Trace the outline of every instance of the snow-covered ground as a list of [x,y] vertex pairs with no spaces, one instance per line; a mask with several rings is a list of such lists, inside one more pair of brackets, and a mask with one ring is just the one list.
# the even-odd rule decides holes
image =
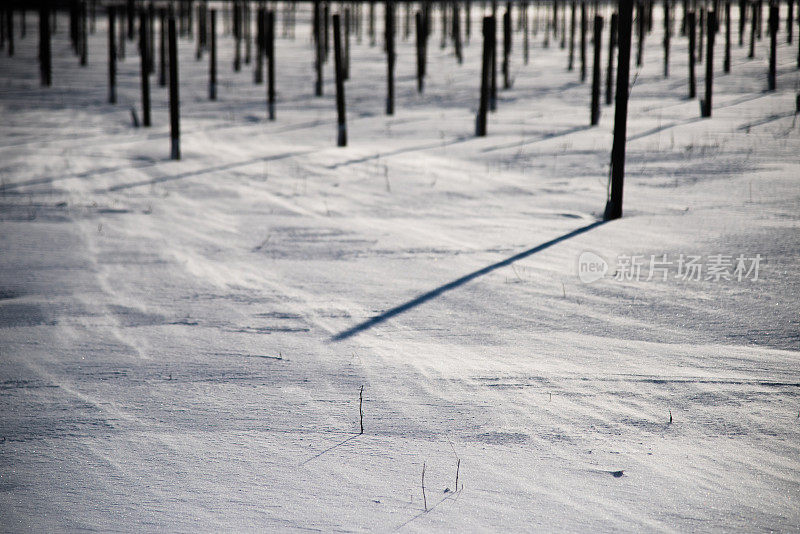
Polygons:
[[[512,89],[502,92],[486,138],[473,137],[480,65],[479,8],[474,1],[472,37],[461,66],[433,34],[425,95],[416,94],[413,39],[398,42],[396,115],[384,116],[385,59],[380,45],[355,44],[347,96],[350,147],[337,149],[331,61],[326,64],[325,97],[314,98],[308,6],[300,8],[296,40],[278,39],[278,121],[265,121],[265,87],[253,84],[252,65],[232,73],[232,39],[220,36],[220,100],[207,101],[206,60],[195,62],[193,41],[180,40],[183,161],[170,161],[167,91],[153,83],[153,128],[132,129],[129,107],[139,105],[138,61],[132,41],[120,66],[120,104],[106,104],[105,28],[90,36],[89,66],[81,68],[69,49],[66,17],[54,38],[54,87],[39,88],[34,15],[14,58],[0,57],[0,528],[9,531],[97,530],[548,531],[797,531],[800,527],[800,127],[793,112],[798,84],[797,45],[780,36],[777,92],[766,92],[767,38],[757,44],[755,60],[734,42],[731,74],[721,73],[723,33],[718,38],[714,115],[701,121],[697,100],[686,100],[686,39],[673,37],[671,78],[662,79],[660,7],[647,44],[644,69],[633,68],[624,219],[599,225],[606,196],[614,108],[604,106],[600,126],[589,129],[589,85],[566,69],[567,51],[533,37],[530,64],[522,65],[522,34],[515,34]],[[603,279],[584,284],[578,276],[579,256],[590,251],[610,264]],[[680,257],[701,256],[701,279],[685,278]],[[706,279],[718,253],[732,257],[720,280]],[[650,258],[673,262],[648,280]],[[624,265],[634,255],[645,264],[638,279]],[[734,269],[741,254],[749,269],[760,254],[758,273]],[[363,385],[364,434],[359,434],[359,392]]]

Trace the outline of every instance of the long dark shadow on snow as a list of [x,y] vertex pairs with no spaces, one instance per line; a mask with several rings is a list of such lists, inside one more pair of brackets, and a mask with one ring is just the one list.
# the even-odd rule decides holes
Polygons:
[[413,152],[439,148],[453,145],[476,139],[476,136],[460,136],[444,142],[437,142],[423,145],[419,145],[398,149],[390,152],[374,154],[330,165],[326,167],[332,171],[341,167],[355,164],[364,163],[371,160],[382,158]]
[[298,151],[250,159],[221,165],[177,174],[158,177],[151,179],[130,183],[117,185],[106,188],[96,189],[94,193],[106,193],[143,186],[157,184],[215,172],[228,170],[239,167],[246,166],[258,163],[283,159],[306,154],[313,151]]
[[346,339],[420,305],[464,284],[482,276],[539,252],[561,242],[577,236],[602,225],[606,221],[597,221],[517,254],[499,262],[490,265],[468,274],[421,295],[409,301],[390,309],[383,313],[337,334],[332,337],[331,341],[338,342]]

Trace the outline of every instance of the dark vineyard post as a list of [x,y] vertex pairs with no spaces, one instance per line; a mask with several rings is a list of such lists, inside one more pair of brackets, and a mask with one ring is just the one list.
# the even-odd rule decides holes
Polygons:
[[50,10],[46,7],[41,7],[39,11],[39,35],[40,39],[39,48],[40,72],[41,76],[41,85],[46,86],[52,86],[52,80],[51,46],[50,25]]
[[552,5],[552,11],[553,9],[552,18],[552,34],[554,39],[557,38],[558,32],[558,18],[559,4],[558,0],[553,0]]
[[155,9],[154,4],[150,2],[147,9],[147,21],[148,35],[147,39],[148,49],[147,53],[149,74],[155,74],[155,63],[154,59],[155,55],[155,37],[154,33],[155,23]]
[[209,99],[213,101],[217,99],[217,49],[216,42],[217,38],[216,25],[216,19],[217,11],[214,9],[210,9],[210,22],[209,31],[210,35],[209,70]]
[[109,88],[108,99],[109,103],[114,104],[117,102],[116,80],[116,34],[115,30],[116,20],[115,21],[116,9],[113,5],[107,8],[108,22],[108,74]]
[[201,3],[198,7],[197,41],[196,44],[195,59],[199,62],[202,58],[202,53],[203,49],[206,45],[205,36],[206,19],[205,4]]
[[757,17],[757,40],[761,41],[762,37],[763,23],[763,0],[755,0],[756,7]]
[[730,0],[725,0],[724,10],[726,22],[725,29],[725,42],[724,57],[723,70],[726,74],[730,72],[731,62],[731,11]]
[[419,93],[423,92],[424,85],[425,57],[425,35],[424,20],[421,12],[417,11],[415,14],[416,32],[416,48],[417,70],[417,89]]
[[343,47],[343,76],[345,81],[349,80],[350,64],[350,23],[351,19],[350,14],[350,10],[346,8],[344,11],[344,26],[343,30],[344,34],[343,39],[344,40]]
[[777,43],[777,34],[779,27],[779,9],[778,5],[774,4],[769,7],[769,17],[770,49],[768,79],[768,90],[773,91],[776,89],[776,65]]
[[265,25],[266,54],[267,62],[267,88],[268,114],[269,120],[275,120],[275,65],[276,61],[275,52],[275,13],[272,9],[266,12]]
[[316,74],[315,89],[315,96],[323,96],[323,51],[324,43],[322,42],[321,27],[321,5],[319,0],[315,0],[313,8],[314,9],[313,18],[313,42],[315,46],[315,70]]
[[454,46],[454,50],[458,64],[463,64],[463,56],[461,34],[460,10],[457,2],[453,2],[452,27]]
[[[411,7],[410,2],[406,2],[404,8],[403,38],[403,41],[407,41],[410,36],[411,32],[410,23]],[[345,22],[345,28],[347,25]]]
[[242,11],[241,6],[238,1],[234,1],[232,6],[233,12],[233,34],[235,46],[234,53],[233,71],[239,72],[241,68],[241,47],[242,25],[241,19]]
[[264,79],[263,72],[265,49],[265,37],[264,33],[265,19],[265,10],[262,6],[256,9],[256,53],[255,58],[254,81],[255,84],[262,84]]
[[127,24],[127,39],[132,41],[135,37],[135,0],[127,0],[126,16]]
[[510,65],[509,58],[511,46],[511,6],[509,2],[503,16],[503,61],[502,65],[503,77],[503,83],[504,89],[510,89]]
[[664,61],[663,70],[665,79],[669,77],[669,59],[670,51],[671,29],[671,23],[670,4],[671,0],[664,0],[663,9],[664,7],[664,36],[663,40],[664,54]]
[[682,16],[680,30],[680,35],[685,37],[686,33],[687,16],[688,10],[688,0],[682,0]]
[[581,2],[580,38],[580,59],[581,63],[580,70],[580,77],[581,83],[585,81],[587,73],[586,42],[587,24],[588,26],[586,5],[584,1]]
[[616,88],[616,96],[613,143],[611,157],[611,180],[610,195],[605,208],[604,220],[619,219],[622,215],[624,180],[625,150],[629,87],[630,55],[631,48],[633,0],[619,0],[619,30],[618,39],[619,49]]
[[594,46],[593,69],[591,104],[591,125],[598,125],[600,114],[601,56],[602,44],[602,38],[603,18],[599,15],[595,15],[594,20],[593,36]]
[[[794,4],[795,0],[788,0],[788,7],[786,25],[787,43],[791,45],[793,38],[794,14]],[[24,10],[22,11],[23,33],[24,38]]]
[[87,66],[88,45],[87,26],[88,19],[86,2],[81,2],[79,9],[79,34],[80,66]]
[[688,19],[687,23],[688,41],[689,39],[688,50],[689,54],[688,61],[689,98],[692,99],[696,97],[696,79],[695,70],[696,48],[696,13],[692,11],[687,14]]
[[151,126],[150,94],[149,81],[148,49],[147,42],[147,17],[146,13],[143,9],[139,14],[139,40],[140,62],[141,90],[143,118],[143,126],[147,127]]
[[612,92],[614,75],[614,54],[617,43],[618,19],[618,14],[612,12],[610,24],[609,49],[607,74],[606,79],[606,92],[605,99],[606,105],[610,105],[612,102]]
[[523,60],[525,65],[528,65],[529,61],[529,30],[528,7],[528,3],[524,1],[522,9],[523,23],[522,27],[523,35]]
[[497,2],[496,0],[492,0],[492,22],[491,27],[492,31],[491,60],[491,82],[490,91],[489,110],[493,112],[497,110],[497,33],[496,22]]
[[441,27],[441,33],[440,48],[445,50],[447,42],[447,31],[448,26],[447,19],[447,4],[446,0],[442,0],[440,3]]
[[170,12],[168,27],[169,49],[169,95],[170,117],[171,149],[171,159],[177,160],[181,159],[180,142],[179,96],[178,63],[178,57],[176,33],[176,27],[174,14]]
[[[251,7],[249,2],[245,2],[243,6],[243,37],[245,41],[245,64],[250,65],[252,57],[252,30],[251,19],[252,21]],[[190,9],[188,13],[192,13]]]
[[636,63],[639,68],[643,65],[643,58],[646,29],[646,9],[644,0],[639,0],[637,3],[637,28],[638,46]]
[[478,113],[476,119],[476,136],[485,136],[487,132],[487,114],[489,107],[491,76],[490,72],[492,60],[491,51],[493,35],[494,31],[492,27],[494,20],[492,17],[485,16],[482,23],[483,39],[482,69],[481,74],[481,80],[480,99]]
[[369,0],[369,11],[368,32],[370,40],[370,46],[374,47],[376,43],[375,30],[375,2],[378,0]]
[[393,115],[394,111],[395,59],[395,51],[394,4],[393,0],[387,0],[385,4],[385,38],[387,58],[387,88],[386,111],[386,115]]
[[571,9],[570,32],[569,42],[568,65],[568,71],[572,71],[574,68],[575,37],[576,29],[576,4],[575,0],[571,1]]
[[707,12],[706,21],[707,44],[706,65],[705,88],[705,98],[701,103],[702,116],[706,118],[711,117],[712,113],[713,79],[713,57],[716,28],[716,12],[712,10]]
[[324,61],[327,62],[330,48],[330,12],[329,5],[326,1],[323,5],[323,17],[322,17],[324,45]]
[[159,48],[159,86],[165,87],[167,83],[167,74],[166,70],[167,66],[166,50],[167,46],[167,32],[166,28],[167,24],[167,13],[165,8],[161,8],[159,11],[159,35],[160,39]]
[[699,28],[699,36],[697,46],[697,50],[696,63],[702,63],[703,57],[703,48],[704,38],[706,23],[706,14],[705,9],[701,8],[699,12],[699,18],[698,22]]
[[338,133],[337,144],[340,147],[347,146],[346,113],[345,104],[345,89],[343,71],[343,65],[340,20],[339,14],[333,14],[334,61],[336,86],[337,128]]
[[753,59],[755,56],[755,49],[756,31],[758,12],[758,5],[753,2],[752,7],[751,20],[749,49],[748,58]]
[[744,44],[744,37],[745,27],[747,15],[747,0],[739,0],[739,10],[738,33],[739,37],[738,42],[739,47],[742,47]]
[[565,50],[566,46],[566,5],[562,9],[560,33],[560,48]]

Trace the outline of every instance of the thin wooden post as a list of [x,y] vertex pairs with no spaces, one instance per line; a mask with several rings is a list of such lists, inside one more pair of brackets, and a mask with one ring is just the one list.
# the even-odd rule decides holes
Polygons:
[[619,0],[619,49],[616,88],[616,96],[613,143],[612,147],[610,172],[611,180],[610,195],[605,208],[604,220],[612,220],[622,217],[624,178],[626,132],[629,89],[630,56],[631,46],[633,0]]
[[510,78],[510,63],[509,58],[511,50],[511,8],[510,2],[508,2],[506,9],[503,15],[503,61],[502,65],[503,79],[503,85],[504,89],[509,89],[511,85]]
[[233,69],[235,72],[239,72],[241,68],[241,64],[242,60],[241,55],[242,31],[242,6],[238,0],[234,0],[232,5],[233,13],[233,26],[234,48],[234,54]]
[[707,36],[706,72],[705,79],[705,98],[701,103],[702,117],[709,118],[712,114],[713,78],[713,61],[714,45],[716,30],[716,11],[710,10],[707,14],[706,20],[707,24],[706,32]]
[[39,47],[39,52],[41,85],[48,87],[52,85],[52,69],[50,23],[50,10],[46,7],[41,7],[39,11],[39,34],[40,38]]
[[644,0],[638,0],[637,5],[637,32],[638,42],[637,57],[636,61],[637,67],[642,67],[646,32],[646,23],[647,19],[645,3]]
[[523,36],[523,60],[525,65],[529,65],[529,30],[528,7],[528,1],[522,3],[522,12],[523,22],[522,26]]
[[704,8],[701,8],[699,12],[699,34],[697,50],[697,63],[702,63],[704,54],[703,50],[706,24],[706,12]]
[[337,121],[337,146],[342,147],[347,146],[346,111],[345,104],[345,89],[344,80],[340,20],[340,14],[333,14],[334,59],[336,91]]
[[571,15],[569,44],[568,65],[568,71],[572,71],[574,68],[575,37],[576,29],[576,12],[577,8],[575,0],[572,0],[571,5]]
[[745,27],[747,15],[747,0],[739,0],[738,6],[739,16],[738,26],[739,32],[738,31],[739,38],[738,43],[739,47],[743,47],[744,43],[744,37]]
[[695,62],[697,56],[696,53],[696,13],[692,11],[687,14],[688,21],[687,23],[688,41],[689,39],[688,50],[689,55],[688,60],[688,66],[689,98],[692,99],[696,97],[696,85]]
[[127,22],[127,39],[132,41],[135,37],[135,0],[127,0],[126,16]]
[[[794,6],[795,0],[788,0],[788,6],[786,25],[787,43],[791,45],[793,38],[794,16]],[[24,9],[22,13],[23,17],[23,37],[24,35]]]
[[88,63],[88,42],[87,21],[88,23],[87,7],[85,1],[79,3],[79,39],[80,61],[80,66],[86,66]]
[[417,91],[422,94],[424,87],[425,63],[425,49],[426,31],[424,27],[424,19],[421,12],[417,11],[415,14],[416,36],[416,48],[417,70]]
[[265,10],[263,7],[259,7],[256,11],[256,49],[254,75],[254,83],[257,85],[262,84],[264,80],[263,71],[265,51],[265,37],[264,33],[265,17]]
[[167,85],[167,10],[164,8],[159,8],[159,36],[160,40],[159,45],[159,86],[164,87]]
[[394,37],[395,33],[394,22],[394,0],[387,0],[385,6],[385,31],[387,62],[387,88],[386,111],[387,115],[394,115],[394,103],[395,97],[394,93],[395,75],[395,41]]
[[116,77],[117,70],[116,63],[116,6],[110,6],[107,8],[108,24],[108,79],[109,83],[108,100],[110,104],[116,104],[117,100]]
[[[250,65],[252,57],[252,35],[251,12],[250,2],[243,2],[243,38],[245,42],[245,58],[244,62],[246,65]],[[189,13],[191,13],[190,9]]]
[[493,17],[485,16],[482,23],[483,39],[483,47],[480,98],[478,113],[476,119],[476,136],[486,136],[487,132],[487,113],[489,108],[491,77],[492,50],[494,30],[492,27],[494,21]]
[[496,22],[497,18],[497,0],[492,0],[492,22],[491,26],[492,32],[492,39],[491,52],[492,56],[491,75],[491,90],[489,104],[489,110],[493,112],[497,110],[497,26]]
[[376,0],[369,0],[369,10],[368,33],[371,47],[374,47],[376,44],[375,19],[375,4]]
[[612,101],[612,92],[614,76],[614,55],[617,44],[618,20],[618,15],[616,12],[611,15],[610,27],[609,46],[608,64],[606,82],[606,92],[605,99],[606,105],[611,105]]
[[147,18],[148,36],[147,40],[148,48],[148,54],[147,52],[149,74],[155,74],[155,68],[155,7],[153,2],[150,2],[147,9]]
[[772,4],[769,9],[770,51],[768,77],[768,90],[773,92],[776,88],[776,66],[777,44],[777,34],[779,27],[779,8],[777,4]]
[[725,0],[724,10],[726,22],[725,29],[725,41],[724,58],[723,69],[725,73],[729,73],[731,65],[731,8],[729,0]]
[[599,15],[595,15],[594,20],[594,30],[593,34],[594,46],[593,71],[591,101],[591,110],[590,121],[593,126],[598,124],[600,116],[600,109],[601,61],[602,39],[603,18]]
[[664,12],[664,35],[663,39],[664,55],[664,63],[663,68],[664,78],[669,78],[669,72],[670,46],[672,28],[671,27],[671,19],[670,4],[671,0],[664,0],[663,6]]
[[587,25],[588,23],[586,5],[585,1],[581,1],[580,40],[580,59],[581,63],[580,68],[580,79],[582,83],[586,80],[587,72],[586,41]]
[[209,100],[217,100],[217,44],[216,46],[217,36],[216,26],[217,12],[215,9],[210,9],[210,25],[209,29],[210,37],[209,68]]
[[751,23],[750,32],[750,38],[748,58],[753,59],[755,56],[755,45],[756,37],[757,29],[756,31],[758,12],[757,13],[758,7],[755,1],[752,5]]
[[[344,11],[343,44],[343,76],[345,81],[349,80],[350,64],[350,34],[351,14],[350,10],[346,8]],[[410,4],[406,4],[407,10]]]
[[324,50],[324,54],[323,58],[326,63],[329,55],[330,45],[330,11],[328,2],[324,2],[323,7],[323,16],[322,20],[323,26]]
[[272,9],[266,12],[265,27],[266,50],[267,64],[267,93],[268,115],[269,120],[275,121],[275,66],[276,62],[275,43],[275,13]]
[[324,45],[321,33],[321,4],[320,0],[315,0],[313,8],[314,9],[313,28],[313,36],[315,47],[315,68],[316,74],[315,91],[315,95],[319,97],[323,95],[323,57],[324,53],[323,49]]
[[452,8],[452,29],[455,55],[458,63],[463,64],[463,57],[461,36],[460,19],[460,12],[458,2],[454,2]]
[[140,62],[141,92],[142,101],[143,119],[142,123],[145,128],[151,126],[151,115],[148,58],[147,33],[147,17],[146,13],[143,9],[139,14],[139,40]]
[[179,96],[178,61],[178,55],[176,33],[176,27],[174,14],[170,12],[168,26],[169,50],[169,94],[170,116],[171,152],[171,159],[176,160],[181,159],[180,140]]

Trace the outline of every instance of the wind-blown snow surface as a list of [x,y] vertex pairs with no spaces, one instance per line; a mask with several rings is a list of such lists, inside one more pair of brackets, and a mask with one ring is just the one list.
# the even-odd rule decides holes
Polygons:
[[[138,62],[133,41],[120,68],[120,104],[106,105],[104,22],[90,38],[89,65],[82,69],[68,48],[65,18],[54,38],[54,86],[39,88],[34,31],[17,44],[17,56],[1,58],[0,201],[0,522],[4,530],[341,530],[792,531],[800,526],[800,333],[799,132],[795,118],[796,46],[780,38],[777,92],[766,93],[766,38],[753,59],[734,44],[732,74],[716,73],[714,118],[699,121],[699,105],[686,96],[686,39],[673,38],[672,77],[662,79],[659,16],[632,89],[624,219],[597,225],[605,200],[614,108],[604,107],[600,127],[589,128],[589,85],[565,69],[567,52],[536,35],[529,65],[523,66],[521,34],[515,36],[513,89],[502,92],[486,138],[473,138],[480,54],[477,7],[463,67],[432,37],[425,95],[415,94],[413,39],[399,43],[396,116],[384,116],[384,61],[380,45],[353,44],[353,64],[347,88],[350,148],[337,148],[331,62],[326,65],[325,98],[315,98],[306,6],[295,39],[278,39],[278,121],[265,122],[264,86],[253,85],[251,66],[233,74],[231,38],[221,37],[219,102],[206,100],[206,61],[195,63],[193,41],[180,40],[183,161],[169,162],[167,92],[153,83],[154,127],[131,129],[129,107],[138,105]],[[718,255],[764,256],[757,280],[681,280],[673,264],[666,280],[614,280],[617,255]],[[578,257],[588,250],[612,263],[604,279],[585,285],[577,276]],[[359,389],[364,385],[364,435],[359,435]],[[393,308],[393,317],[357,327]],[[426,512],[420,483],[424,464]]]

